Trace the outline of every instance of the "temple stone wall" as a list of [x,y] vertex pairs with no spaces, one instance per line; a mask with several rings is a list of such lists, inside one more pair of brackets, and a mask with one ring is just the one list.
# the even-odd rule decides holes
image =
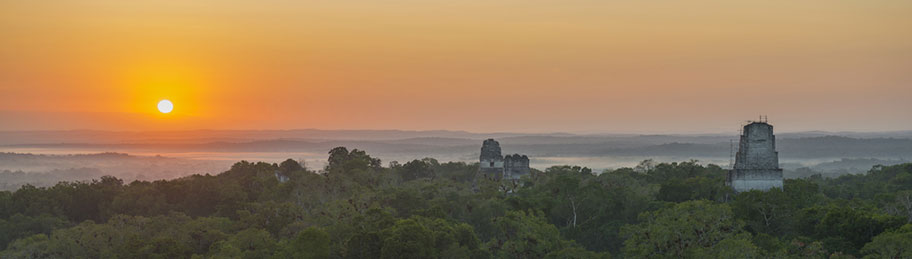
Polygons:
[[781,179],[775,180],[774,178],[769,180],[735,180],[731,182],[731,186],[737,191],[762,190],[768,190],[774,188],[781,188],[783,183]]
[[501,153],[501,148],[498,141],[492,139],[488,139],[483,142],[479,159],[479,171],[486,177],[491,177],[497,179],[518,179],[523,175],[528,175],[531,171],[529,164],[529,158],[524,155],[516,154],[504,156]]
[[498,142],[492,139],[488,139],[483,142],[479,159],[480,172],[499,178],[503,176],[504,172],[504,159],[501,153],[501,148]]
[[511,179],[519,179],[521,176],[530,174],[529,159],[526,155],[514,154],[513,155],[509,155],[504,158],[504,178]]
[[745,125],[739,143],[739,149],[736,155],[734,168],[729,172],[727,184],[732,187],[736,192],[740,192],[752,190],[768,190],[772,188],[781,188],[783,180],[782,171],[779,167],[778,158],[778,153],[775,147],[775,137],[773,133],[773,126],[764,122],[755,122]]

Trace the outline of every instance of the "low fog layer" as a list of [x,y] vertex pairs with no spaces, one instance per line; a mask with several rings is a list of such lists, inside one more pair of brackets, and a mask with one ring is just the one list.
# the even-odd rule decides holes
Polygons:
[[[327,151],[338,145],[364,150],[386,163],[396,161],[402,162],[429,157],[442,161],[477,162],[482,139],[495,138],[501,143],[504,154],[520,153],[530,156],[532,167],[540,169],[563,164],[586,166],[597,170],[634,166],[647,158],[662,162],[696,160],[728,167],[732,151],[737,151],[737,134],[677,135],[584,135],[564,134],[473,133],[456,131],[358,131],[290,130],[286,131],[238,131],[132,132],[72,131],[0,132],[0,157],[0,189],[14,189],[26,183],[43,186],[50,185],[62,180],[70,181],[97,178],[102,175],[113,175],[128,181],[141,180],[170,179],[192,174],[215,174],[226,170],[239,160],[277,162],[290,158],[304,162],[307,167],[317,169],[323,168]],[[912,132],[858,133],[844,132],[777,133],[777,148],[786,177],[801,177],[819,173],[829,176],[863,172],[878,164],[888,165],[912,161]]]
[[13,153],[0,153],[0,190],[14,190],[25,184],[30,184],[38,186],[50,186],[55,184],[59,181],[77,181],[93,179],[97,179],[105,175],[112,175],[127,181],[138,180],[147,180],[170,179],[197,173],[202,174],[220,172],[226,170],[230,167],[231,162],[214,160],[197,160],[173,158],[157,156],[135,156],[119,153],[106,153],[71,155],[44,155]]

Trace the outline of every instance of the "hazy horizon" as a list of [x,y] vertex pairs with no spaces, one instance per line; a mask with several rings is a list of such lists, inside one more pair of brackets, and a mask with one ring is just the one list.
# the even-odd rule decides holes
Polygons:
[[[415,132],[429,132],[440,131],[463,132],[477,134],[541,134],[545,135],[552,134],[595,135],[653,135],[657,134],[666,135],[723,135],[736,134],[743,125],[751,121],[759,121],[755,120],[743,120],[726,129],[712,130],[693,130],[686,128],[679,129],[671,128],[636,130],[562,130],[556,129],[552,130],[546,129],[534,130],[526,129],[504,130],[478,130],[454,128],[330,128],[308,127],[272,128],[206,128],[168,129],[150,129],[146,130],[133,128],[76,127],[11,127],[4,125],[0,125],[0,132],[66,132],[87,131],[125,133],[137,133],[148,132],[152,133],[173,132],[218,131],[232,131],[236,132],[249,131],[304,131],[308,130],[325,131],[392,131]],[[855,128],[790,128],[786,126],[778,126],[775,122],[770,121],[776,128],[778,133],[810,133],[814,132],[833,133],[896,133],[912,131],[912,127],[908,128],[885,129]],[[4,117],[4,111],[0,111],[0,119],[7,119],[10,117]]]

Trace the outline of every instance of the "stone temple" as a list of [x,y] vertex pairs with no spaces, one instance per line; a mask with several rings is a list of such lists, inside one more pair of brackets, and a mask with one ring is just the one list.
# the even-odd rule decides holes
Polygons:
[[500,144],[493,139],[488,139],[483,142],[479,159],[480,172],[487,177],[491,177],[497,179],[518,179],[522,176],[530,173],[529,158],[525,155],[517,154],[502,156]]
[[783,184],[783,174],[778,161],[778,153],[775,146],[775,137],[773,133],[773,126],[763,121],[756,121],[744,126],[742,135],[740,137],[739,148],[735,158],[735,163],[732,170],[728,173],[727,180],[727,185],[732,187],[737,192],[741,192],[753,190],[768,190],[774,188],[782,188]]

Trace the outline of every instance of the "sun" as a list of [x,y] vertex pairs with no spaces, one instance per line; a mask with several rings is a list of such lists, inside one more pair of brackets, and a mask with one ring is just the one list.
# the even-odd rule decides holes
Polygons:
[[157,106],[159,111],[162,113],[166,114],[169,113],[173,110],[173,103],[169,100],[166,99],[164,100],[159,101]]

